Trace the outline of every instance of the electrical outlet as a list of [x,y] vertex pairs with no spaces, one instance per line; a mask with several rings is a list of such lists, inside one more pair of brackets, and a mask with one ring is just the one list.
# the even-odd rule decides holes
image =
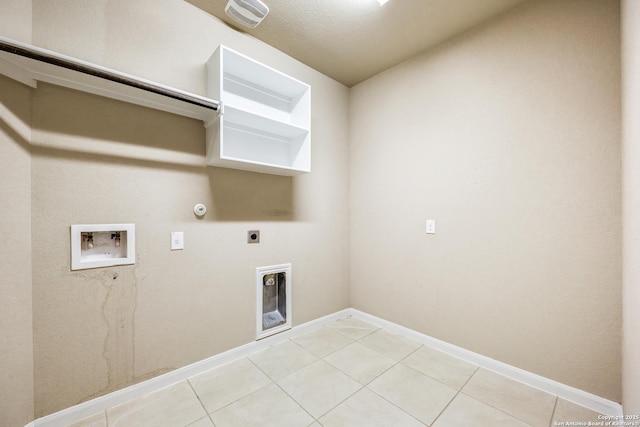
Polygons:
[[426,233],[429,234],[435,234],[436,232],[436,227],[435,220],[433,219],[427,219],[426,222]]
[[259,243],[260,241],[260,231],[258,230],[249,230],[247,233],[247,243]]
[[183,250],[184,248],[184,233],[182,232],[171,232],[171,250]]

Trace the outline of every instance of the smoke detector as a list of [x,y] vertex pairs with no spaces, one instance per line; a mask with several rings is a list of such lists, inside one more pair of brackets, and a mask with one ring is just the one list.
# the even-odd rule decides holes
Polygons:
[[256,27],[266,16],[269,12],[269,8],[261,0],[229,0],[225,8],[225,13],[230,17],[242,25],[252,28]]

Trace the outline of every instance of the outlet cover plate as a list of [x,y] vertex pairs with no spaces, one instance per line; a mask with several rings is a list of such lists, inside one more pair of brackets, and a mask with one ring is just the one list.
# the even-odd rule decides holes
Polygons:
[[427,219],[426,222],[426,233],[429,234],[435,234],[436,232],[436,227],[435,220],[433,219]]
[[171,232],[171,250],[183,250],[184,248],[184,232]]

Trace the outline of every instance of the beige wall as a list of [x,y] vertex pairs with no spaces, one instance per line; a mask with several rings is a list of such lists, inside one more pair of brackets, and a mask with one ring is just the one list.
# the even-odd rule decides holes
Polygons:
[[3,0],[0,3],[0,36],[7,37],[25,43],[32,43],[32,0]]
[[[0,77],[0,205],[3,218],[2,235],[12,243],[0,256],[13,262],[1,264],[0,330],[13,351],[0,353],[0,388],[2,421],[16,426],[76,403],[254,340],[254,267],[292,261],[294,268],[294,324],[299,324],[350,305],[460,346],[614,400],[620,400],[621,238],[619,10],[617,0],[534,1],[357,86],[352,91],[179,0],[98,0],[41,0],[35,3],[31,30],[31,2],[11,1],[0,4],[2,35],[38,45],[204,95],[204,62],[220,42],[313,85],[313,173],[291,178],[204,167],[204,130],[200,122],[43,84],[36,92]],[[134,221],[138,243],[136,265],[78,272],[69,271],[69,224]],[[623,351],[623,399],[626,413],[640,413],[638,309],[637,233],[637,188],[625,186],[625,335]],[[631,77],[640,71],[632,48],[639,16],[635,1],[626,1],[626,93],[636,94]],[[625,182],[638,182],[637,131],[625,120]],[[185,231],[186,249],[175,253],[168,250],[169,231]],[[250,227],[262,229],[262,244],[247,246],[245,234]],[[205,220],[197,220],[190,210],[199,201],[210,207]],[[636,99],[625,97],[625,117],[637,115]],[[424,235],[424,220],[437,219],[437,235]]]
[[[532,1],[431,51],[399,65],[353,88],[350,100],[351,306],[391,320],[451,343],[612,400],[620,401],[621,259],[621,235],[619,2],[594,0]],[[437,219],[437,235],[425,235],[425,219]]]
[[[31,179],[30,156],[31,124],[31,92],[29,88],[0,75],[0,218],[0,233],[3,243],[0,248],[0,334],[2,343],[0,349],[0,426],[22,426],[33,420],[34,408],[32,299],[31,250]],[[26,42],[31,42],[31,0],[9,0],[0,2],[0,26],[3,36]]]
[[33,341],[32,308],[31,245],[31,207],[30,144],[31,134],[30,89],[0,75],[0,168],[2,175],[0,182],[0,235],[3,243],[0,248],[0,332],[2,343],[0,349],[0,425],[23,426],[33,419],[34,404],[33,391]]
[[622,5],[622,67],[623,107],[622,111],[623,129],[623,231],[623,328],[622,373],[623,407],[625,414],[640,414],[640,264],[639,260],[640,256],[640,123],[638,119],[640,111],[640,3],[634,0],[623,0]]
[[[348,181],[348,89],[258,41],[238,33],[185,2],[177,0],[113,1],[55,0],[34,3],[34,44],[188,90],[204,93],[204,63],[221,42],[312,85],[313,173],[292,178],[205,167],[205,131],[201,122],[43,84],[34,94],[32,175],[33,281],[36,418],[141,380],[202,359],[255,339],[255,267],[293,262],[293,322],[299,324],[348,307]],[[69,270],[69,228],[70,224],[131,222],[136,224],[137,265],[73,272]],[[185,232],[185,251],[169,251],[170,231]],[[261,244],[248,246],[245,233],[250,229],[261,229]],[[191,209],[201,201],[210,209],[204,220],[197,220]]]

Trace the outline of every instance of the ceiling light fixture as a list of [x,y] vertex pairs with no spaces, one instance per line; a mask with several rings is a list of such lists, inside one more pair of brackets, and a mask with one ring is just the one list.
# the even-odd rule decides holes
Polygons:
[[237,22],[245,26],[252,28],[256,27],[266,16],[269,12],[269,8],[261,0],[229,0],[225,8],[225,13]]
[[390,0],[378,0],[380,6],[382,6]]

